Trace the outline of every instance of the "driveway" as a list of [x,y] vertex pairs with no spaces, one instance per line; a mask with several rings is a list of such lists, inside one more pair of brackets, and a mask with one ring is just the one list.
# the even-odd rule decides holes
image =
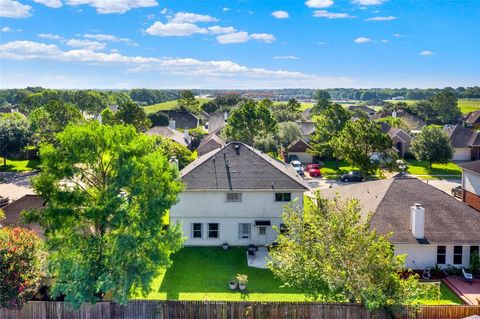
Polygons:
[[0,172],[0,178],[3,182],[0,182],[0,196],[10,198],[11,200],[15,200],[25,195],[34,193],[31,187],[30,178],[39,172],[16,173],[10,172]]
[[421,180],[426,183],[431,185],[451,195],[451,189],[454,187],[461,185],[461,179],[447,179],[449,180],[441,179],[428,179],[424,180]]

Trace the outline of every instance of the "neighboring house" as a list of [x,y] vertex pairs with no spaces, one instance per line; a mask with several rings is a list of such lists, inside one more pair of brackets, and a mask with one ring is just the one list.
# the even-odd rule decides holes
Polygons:
[[212,113],[209,115],[208,122],[208,129],[209,133],[218,133],[226,126],[228,117],[228,113],[226,112],[215,112],[217,113]]
[[355,184],[322,190],[321,194],[325,197],[332,198],[338,193],[343,200],[358,199],[362,207],[362,216],[366,217],[370,211],[373,215],[370,226],[383,235],[393,233],[389,240],[393,244],[395,254],[407,254],[405,267],[413,269],[423,269],[437,264],[443,267],[450,265],[458,267],[469,267],[471,254],[478,254],[480,243],[480,213],[476,210],[446,193],[416,178],[392,178]]
[[389,125],[384,122],[380,122],[382,132],[387,134],[391,138],[393,146],[398,152],[401,157],[404,157],[406,153],[408,153],[412,138],[407,132],[402,129],[389,126]]
[[220,246],[223,242],[232,245],[246,245],[250,244],[263,245],[270,244],[275,241],[277,234],[273,227],[282,228],[282,214],[285,205],[290,203],[297,199],[296,205],[303,208],[303,195],[308,188],[301,177],[294,170],[292,166],[282,163],[247,145],[239,142],[232,142],[223,147],[198,158],[183,169],[180,173],[182,181],[185,185],[184,191],[180,194],[178,203],[170,209],[170,224],[182,223],[183,234],[187,237],[184,245],[191,246]]
[[190,129],[197,128],[200,124],[200,119],[196,116],[190,112],[186,111],[169,110],[165,111],[161,111],[167,115],[170,122],[169,126],[175,129]]
[[366,114],[369,116],[371,116],[375,114],[376,112],[375,110],[371,108],[366,106],[356,105],[351,105],[347,107],[348,110],[352,112],[361,112]]
[[42,198],[37,195],[29,194],[25,195],[1,208],[5,214],[5,220],[0,220],[0,224],[4,226],[18,226],[27,228],[33,230],[38,236],[43,236],[43,232],[42,228],[38,225],[34,224],[23,224],[21,217],[21,213],[26,210],[35,210],[44,208],[44,202]]
[[116,113],[118,111],[119,107],[118,105],[109,105],[108,107],[112,112]]
[[302,114],[302,118],[307,121],[311,119],[311,114],[312,108],[305,108],[307,109],[303,110],[301,114]]
[[227,143],[217,135],[213,133],[206,136],[201,140],[199,145],[197,149],[197,152],[198,156],[202,156],[210,152],[220,148],[224,146]]
[[181,132],[170,127],[164,126],[154,126],[146,132],[146,134],[151,135],[160,135],[164,137],[172,140],[183,146],[187,147],[191,144],[191,139],[188,134],[188,130],[185,130],[184,133]]
[[313,163],[314,161],[314,157],[313,155],[308,153],[307,151],[312,149],[310,145],[303,140],[299,138],[298,138],[288,145],[286,149],[288,162],[290,162],[290,157],[293,156],[297,156],[300,162],[303,164]]
[[462,198],[463,202],[480,211],[480,160],[471,162],[463,163],[459,165],[462,169]]
[[378,119],[387,117],[391,116],[391,117],[404,119],[408,124],[412,126],[412,133],[419,132],[422,128],[426,126],[426,122],[422,119],[404,110],[396,110],[398,111],[389,112],[385,111],[372,115],[371,118],[373,120],[378,120]]
[[299,125],[301,132],[301,137],[305,142],[309,143],[311,135],[315,133],[315,126],[313,121],[297,121],[295,122]]
[[470,112],[468,115],[465,120],[465,124],[467,128],[480,129],[480,110],[476,110],[478,111]]
[[450,142],[454,149],[454,155],[452,160],[457,161],[468,161],[480,159],[480,135],[478,131],[466,128],[460,125],[456,125],[452,127],[448,127],[445,129],[449,137]]

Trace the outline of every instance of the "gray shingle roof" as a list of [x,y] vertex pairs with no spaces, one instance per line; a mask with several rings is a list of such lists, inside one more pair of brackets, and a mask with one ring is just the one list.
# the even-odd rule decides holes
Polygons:
[[315,126],[313,121],[297,121],[296,123],[299,125],[302,135],[306,136],[311,135],[315,132]]
[[168,138],[184,146],[187,146],[188,144],[184,137],[183,133],[179,131],[166,126],[154,126],[146,132],[146,134],[151,135],[160,135],[164,137]]
[[444,192],[415,178],[393,178],[384,180],[366,182],[333,188],[321,191],[322,197],[333,198],[337,192],[344,199],[350,199],[355,198],[359,200],[362,206],[362,213],[374,212],[372,220],[372,227],[378,230],[380,234],[394,233],[390,240],[392,243],[415,244],[420,242],[413,235],[410,229],[410,208],[415,203],[420,203],[425,209],[425,240],[419,243],[440,244],[457,244],[480,243],[480,212],[461,202]]
[[467,170],[480,174],[480,160],[475,161],[458,164],[461,168]]
[[215,150],[198,158],[187,166],[180,172],[182,180],[186,185],[186,190],[272,190],[272,188],[278,190],[308,190],[308,188],[302,179],[289,164],[280,162],[261,152],[245,144],[238,142],[232,142],[220,149]]
[[477,122],[479,120],[480,116],[480,110],[476,110],[478,111],[471,112],[466,119],[466,123],[473,124]]
[[466,148],[474,146],[480,146],[480,139],[477,131],[470,129],[464,127],[460,125],[456,125],[451,128],[446,130],[449,135],[450,142],[454,148]]
[[299,138],[297,138],[297,139],[291,142],[287,147],[287,152],[305,152],[308,150],[306,149],[311,149],[310,145],[301,139]]
[[217,135],[213,133],[204,137],[201,141],[197,149],[198,155],[201,156],[206,154],[212,151],[222,147],[226,144],[224,140],[222,139]]

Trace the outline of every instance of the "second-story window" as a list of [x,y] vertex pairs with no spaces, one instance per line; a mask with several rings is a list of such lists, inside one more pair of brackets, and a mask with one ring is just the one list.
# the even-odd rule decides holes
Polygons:
[[291,200],[291,193],[275,193],[275,201],[278,202],[290,202]]
[[229,202],[241,202],[242,200],[242,193],[236,192],[228,192],[230,193],[226,193],[226,201]]

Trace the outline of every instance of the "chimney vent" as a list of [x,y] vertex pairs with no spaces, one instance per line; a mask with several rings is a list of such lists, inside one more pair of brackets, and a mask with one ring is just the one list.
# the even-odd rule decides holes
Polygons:
[[170,118],[168,127],[170,127],[172,129],[176,129],[176,121],[171,119]]
[[411,220],[410,227],[413,234],[417,239],[424,239],[425,237],[425,209],[419,203],[415,203],[411,208]]
[[239,144],[235,144],[234,146],[236,154],[237,155],[241,154],[239,153],[240,145]]

